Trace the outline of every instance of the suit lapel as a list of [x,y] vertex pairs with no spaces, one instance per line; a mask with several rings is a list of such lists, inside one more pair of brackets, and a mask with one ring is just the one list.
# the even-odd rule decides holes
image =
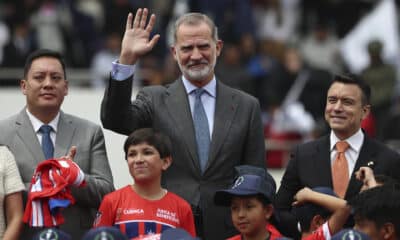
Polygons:
[[239,104],[237,98],[235,98],[235,92],[231,90],[221,82],[217,81],[216,102],[214,120],[214,124],[210,149],[209,159],[207,163],[206,168],[212,164],[216,159],[217,154],[229,132],[232,123]]
[[74,126],[73,122],[67,115],[62,112],[60,112],[60,116],[58,124],[57,134],[54,152],[54,157],[57,158],[64,156],[68,154],[70,149],[73,135],[76,127]]
[[345,198],[347,199],[348,196],[352,196],[356,195],[360,191],[362,184],[362,182],[357,180],[354,173],[362,166],[366,166],[369,161],[374,161],[373,156],[375,151],[373,146],[371,146],[371,141],[365,133],[364,134],[364,141],[362,146],[360,152],[359,156],[357,160],[351,176]]
[[166,105],[171,116],[174,122],[177,129],[177,134],[181,135],[188,147],[189,152],[191,156],[191,159],[194,165],[200,170],[199,162],[197,152],[197,148],[194,129],[192,117],[191,113],[187,94],[181,79],[180,79],[171,84],[167,90]]
[[314,169],[314,173],[311,172],[311,174],[317,174],[319,179],[321,179],[321,183],[324,185],[328,186],[333,187],[332,180],[331,166],[330,155],[330,144],[329,135],[324,137],[318,143],[316,150],[316,155],[314,158],[314,166],[321,166],[321,168],[318,168]]
[[36,162],[35,165],[41,161],[45,159],[42,149],[36,134],[34,130],[31,122],[26,112],[26,111],[25,107],[19,114],[17,117],[16,122],[16,129],[17,133],[21,140],[29,151],[31,152]]

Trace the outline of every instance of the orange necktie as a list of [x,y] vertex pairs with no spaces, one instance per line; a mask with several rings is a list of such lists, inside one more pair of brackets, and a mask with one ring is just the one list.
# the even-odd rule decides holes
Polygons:
[[332,172],[333,188],[335,192],[339,197],[344,198],[347,188],[349,181],[349,177],[348,164],[347,160],[345,156],[345,151],[348,149],[349,145],[346,141],[340,141],[336,143],[336,145],[337,155],[333,163],[332,168]]

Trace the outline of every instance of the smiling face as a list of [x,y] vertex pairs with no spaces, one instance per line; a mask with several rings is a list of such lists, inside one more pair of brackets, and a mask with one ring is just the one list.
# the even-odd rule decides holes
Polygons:
[[353,84],[347,84],[340,82],[334,82],[328,90],[326,106],[325,113],[325,118],[330,127],[334,132],[336,136],[340,139],[345,139],[351,136],[359,130],[361,126],[361,121],[366,118],[369,113],[370,109],[370,105],[364,105],[362,101],[362,91],[357,85]]
[[178,27],[176,37],[176,43],[172,46],[171,50],[174,57],[177,62],[182,73],[185,77],[187,79],[195,85],[199,87],[206,85],[213,77],[217,56],[219,56],[222,48],[222,41],[219,40],[215,41],[212,37],[212,32],[209,26],[205,22],[201,22],[195,25],[183,24]]
[[130,174],[134,179],[136,184],[152,182],[157,181],[161,181],[161,177],[162,171],[166,170],[170,165],[172,160],[170,156],[169,157],[161,158],[159,153],[156,148],[146,143],[141,143],[137,145],[133,145],[129,146],[127,153],[127,160]]
[[62,65],[58,59],[51,57],[39,57],[33,61],[29,70],[26,75],[25,79],[22,79],[20,85],[21,89],[27,100],[27,107],[29,111],[40,119],[41,115],[58,113],[65,96],[68,94],[68,83],[65,77]]
[[231,203],[231,213],[232,221],[235,227],[241,234],[245,236],[252,237],[262,236],[266,234],[266,224],[268,223],[268,219],[272,216],[273,209],[271,204],[264,206],[262,202],[256,197],[252,196],[253,197],[233,197]]

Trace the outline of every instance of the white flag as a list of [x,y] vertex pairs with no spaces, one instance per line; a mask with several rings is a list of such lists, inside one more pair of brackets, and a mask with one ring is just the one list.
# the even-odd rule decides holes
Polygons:
[[382,42],[384,47],[383,52],[383,56],[384,60],[396,64],[399,58],[399,40],[396,8],[394,0],[382,0],[370,13],[360,20],[360,22],[341,40],[340,47],[340,51],[346,63],[353,73],[360,73],[369,63],[369,58],[367,50],[367,46],[368,42],[374,39],[378,39]]

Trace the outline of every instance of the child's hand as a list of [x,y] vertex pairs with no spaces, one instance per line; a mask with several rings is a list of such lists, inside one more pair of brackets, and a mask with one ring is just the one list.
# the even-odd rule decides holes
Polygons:
[[358,180],[363,182],[363,186],[362,186],[361,190],[364,190],[377,186],[373,171],[370,167],[360,167],[360,168],[355,174],[355,175]]
[[308,197],[314,192],[310,189],[311,188],[305,187],[304,188],[300,190],[295,194],[294,199],[295,200],[292,204],[292,206],[295,206],[303,204],[308,201]]

